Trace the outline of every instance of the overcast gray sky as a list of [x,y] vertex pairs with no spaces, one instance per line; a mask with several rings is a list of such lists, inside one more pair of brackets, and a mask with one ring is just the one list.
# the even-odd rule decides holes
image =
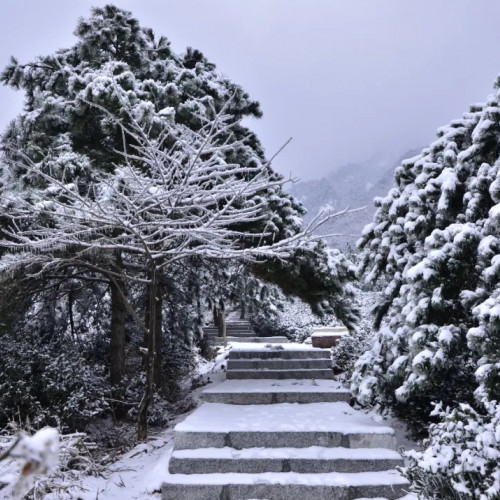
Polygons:
[[[251,123],[270,156],[290,135],[294,139],[273,165],[286,176],[291,173],[304,179],[317,177],[345,163],[381,156],[395,158],[409,148],[426,145],[433,139],[436,128],[461,115],[473,103],[485,100],[500,69],[500,0],[139,0],[117,0],[113,2],[96,0],[3,0],[0,21],[0,67],[5,67],[11,54],[24,63],[37,55],[51,53],[74,42],[73,33],[78,17],[89,15],[90,6],[111,3],[132,11],[142,24],[169,38],[175,51],[182,52],[187,45],[198,48],[226,75],[244,87],[262,106],[264,117]],[[21,97],[9,89],[0,88],[0,128],[4,126],[21,109]]]

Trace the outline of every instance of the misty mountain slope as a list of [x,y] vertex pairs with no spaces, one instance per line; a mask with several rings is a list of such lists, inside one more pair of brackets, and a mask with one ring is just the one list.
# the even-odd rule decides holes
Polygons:
[[340,235],[327,238],[329,245],[344,249],[347,245],[355,246],[365,225],[371,222],[375,211],[373,199],[379,196],[385,196],[393,186],[395,169],[403,160],[416,155],[420,150],[415,149],[406,152],[395,161],[371,159],[363,163],[352,163],[339,167],[323,178],[297,182],[290,187],[291,194],[301,201],[307,210],[307,214],[304,219],[307,224],[323,207],[330,206],[333,211],[340,211],[346,209],[365,208],[356,213],[343,215],[320,228],[318,232],[323,235],[336,234]]

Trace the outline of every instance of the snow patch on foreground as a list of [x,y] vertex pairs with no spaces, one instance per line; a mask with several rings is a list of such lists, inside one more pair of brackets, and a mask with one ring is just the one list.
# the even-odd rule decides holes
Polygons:
[[82,500],[95,500],[101,498],[108,500],[122,500],[126,498],[132,500],[143,500],[155,498],[161,499],[161,486],[168,474],[168,465],[173,448],[173,428],[170,428],[154,440],[138,445],[126,454],[112,466],[111,474],[105,478],[88,476],[84,478],[72,488],[76,496],[48,496],[43,500],[68,500],[78,498]]

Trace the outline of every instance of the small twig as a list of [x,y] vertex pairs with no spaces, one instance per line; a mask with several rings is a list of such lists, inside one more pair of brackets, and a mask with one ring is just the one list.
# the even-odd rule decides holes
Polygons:
[[13,444],[1,455],[0,456],[0,461],[4,460],[5,459],[10,456],[10,455],[14,449],[19,443],[23,437],[22,433],[21,435],[20,433],[16,438]]

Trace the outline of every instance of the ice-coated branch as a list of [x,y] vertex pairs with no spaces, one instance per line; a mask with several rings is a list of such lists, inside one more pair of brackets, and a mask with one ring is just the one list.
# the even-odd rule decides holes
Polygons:
[[22,463],[19,475],[14,483],[6,488],[10,491],[2,490],[1,493],[10,494],[11,500],[20,500],[33,488],[35,480],[41,475],[47,475],[54,471],[58,464],[59,434],[57,430],[53,428],[48,427],[42,429],[32,436],[22,434],[17,437],[5,452],[0,455],[0,460],[4,460],[8,458],[12,458]]
[[124,110],[120,118],[112,115],[98,104],[94,104],[119,126],[123,136],[122,161],[111,171],[93,171],[89,185],[81,189],[77,178],[68,182],[54,175],[52,169],[18,153],[24,169],[44,186],[29,193],[13,189],[4,192],[0,214],[8,223],[3,230],[2,247],[17,254],[17,259],[5,258],[0,268],[4,270],[23,261],[50,266],[49,259],[66,263],[93,255],[107,255],[118,249],[126,257],[137,256],[155,264],[159,269],[183,258],[198,256],[219,259],[242,259],[250,261],[266,258],[286,259],[297,247],[308,248],[307,242],[315,241],[314,231],[328,220],[353,211],[348,209],[336,213],[322,212],[301,232],[275,240],[274,214],[267,201],[269,190],[281,188],[284,182],[248,148],[252,158],[251,166],[226,162],[227,151],[245,147],[244,141],[235,139],[231,131],[232,119],[225,114],[225,107],[198,130],[193,130],[158,113],[152,119],[156,124],[156,132],[152,135],[150,122],[141,122],[127,98],[115,86]]

